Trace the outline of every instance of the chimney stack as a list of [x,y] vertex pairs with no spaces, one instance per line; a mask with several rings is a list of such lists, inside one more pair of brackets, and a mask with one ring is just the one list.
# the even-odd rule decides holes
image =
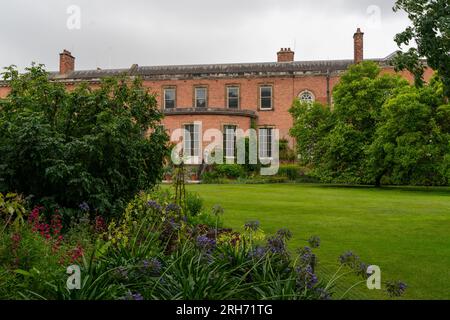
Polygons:
[[359,27],[354,35],[354,63],[357,64],[361,63],[364,59],[364,34]]
[[67,74],[74,71],[75,69],[75,59],[70,52],[64,49],[62,53],[60,53],[60,74]]
[[277,54],[279,63],[289,62],[293,62],[294,60],[294,51],[291,50],[291,48],[281,48],[281,49]]

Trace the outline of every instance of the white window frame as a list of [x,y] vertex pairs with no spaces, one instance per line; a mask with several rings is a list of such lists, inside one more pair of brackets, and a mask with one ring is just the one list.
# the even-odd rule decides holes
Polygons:
[[[201,153],[201,147],[200,142],[201,134],[200,129],[201,131],[201,126],[196,123],[184,124],[183,150],[183,155],[186,159],[188,164],[197,163]],[[190,131],[192,127],[193,131]]]
[[[195,96],[194,102],[195,104],[195,108],[203,109],[207,109],[208,107],[208,89],[207,87],[203,87],[199,86],[194,88]],[[198,94],[198,90],[204,90],[205,92],[205,98],[204,96],[205,103],[205,107],[198,107],[198,99],[199,101]]]
[[[311,104],[315,102],[315,97],[314,93],[309,90],[305,90],[301,92],[300,92],[298,96],[298,98],[301,102],[305,103],[309,103]],[[310,95],[311,99],[309,100],[302,99],[303,94],[304,95],[306,94]]]
[[[236,110],[240,109],[240,88],[239,86],[235,86],[229,85],[231,86],[227,86],[227,91],[226,89],[227,95],[227,108],[230,109],[236,109]],[[237,102],[237,107],[235,108],[230,107],[230,89],[236,89],[237,91],[237,98],[236,96]]]
[[[268,111],[269,110],[273,110],[273,101],[274,103],[273,94],[273,86],[271,85],[261,85],[259,88],[259,102],[260,110]],[[266,88],[269,88],[271,93],[270,98],[270,108],[263,108],[263,105],[262,100],[263,102],[262,90]],[[268,98],[263,98],[266,99]]]
[[[176,88],[164,88],[163,92],[164,98],[163,96],[164,100],[164,109],[175,109],[176,107]],[[167,108],[166,105],[167,100],[166,97],[166,91],[170,91],[169,90],[174,92],[174,97],[173,102],[174,100],[173,108]]]
[[236,155],[235,152],[236,148],[236,144],[237,126],[235,125],[229,124],[231,125],[224,125],[224,137],[223,141],[224,145],[224,155],[226,159],[235,159]]
[[260,159],[272,159],[273,155],[274,141],[274,136],[273,132],[274,128],[270,127],[262,127],[260,128],[259,129],[258,139],[259,151],[259,155]]

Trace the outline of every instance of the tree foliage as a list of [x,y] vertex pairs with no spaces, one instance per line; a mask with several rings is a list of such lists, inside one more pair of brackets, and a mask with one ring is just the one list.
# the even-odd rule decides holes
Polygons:
[[377,125],[380,120],[382,106],[386,100],[402,87],[407,86],[407,82],[399,77],[390,75],[380,75],[380,69],[374,62],[363,62],[350,68],[342,77],[340,82],[335,88],[333,93],[334,103],[334,112],[330,111],[329,107],[314,104],[309,107],[301,106],[296,101],[291,111],[295,123],[291,133],[297,140],[299,153],[305,164],[309,164],[313,166],[315,174],[325,181],[360,183],[369,183],[371,179],[367,174],[367,163],[365,155],[371,143]]
[[0,115],[0,189],[32,195],[37,199],[49,198],[62,206],[75,207],[84,201],[105,214],[120,208],[139,190],[149,188],[157,182],[161,174],[163,157],[166,153],[167,135],[158,127],[163,115],[158,111],[155,97],[146,90],[139,79],[114,78],[104,79],[94,90],[84,83],[68,92],[63,84],[49,80],[48,74],[41,65],[33,65],[20,75],[15,67],[8,67],[3,74],[4,80],[9,82],[11,90],[7,98],[1,100]]
[[410,45],[413,40],[416,46],[403,53],[399,53],[395,60],[397,69],[407,69],[415,75],[416,82],[419,86],[423,85],[423,76],[424,68],[420,58],[423,57],[427,58],[427,64],[433,69],[437,71],[444,85],[446,98],[450,97],[450,2],[446,0],[397,0],[393,11],[398,11],[402,10],[406,12],[411,22],[411,26],[407,27],[404,31],[396,35],[395,40],[399,47],[403,45]]
[[380,68],[370,61],[353,66],[343,75],[340,82],[334,89],[334,111],[319,104],[303,105],[297,101],[290,110],[295,122],[290,134],[296,138],[299,155],[303,164],[310,165],[314,174],[326,182],[335,182],[379,185],[383,182],[393,184],[438,185],[448,184],[450,168],[450,106],[445,103],[443,84],[438,77],[433,78],[430,84],[422,88],[411,87],[407,81],[397,76],[380,74]]
[[320,165],[324,151],[323,138],[331,128],[333,124],[332,114],[329,108],[322,104],[315,102],[311,104],[302,102],[300,100],[296,100],[290,110],[291,115],[295,119],[293,127],[289,130],[291,135],[297,138],[297,154],[298,152],[300,162],[304,165],[311,166]]
[[396,96],[392,98],[384,105],[382,113],[383,121],[377,129],[376,134],[368,155],[371,166],[372,172],[376,179],[376,183],[380,184],[383,176],[388,183],[395,184],[428,185],[444,185],[448,183],[448,158],[450,154],[450,133],[448,125],[450,113],[449,105],[444,105],[443,96],[439,96],[435,87],[431,85],[419,89],[412,87],[406,87]]

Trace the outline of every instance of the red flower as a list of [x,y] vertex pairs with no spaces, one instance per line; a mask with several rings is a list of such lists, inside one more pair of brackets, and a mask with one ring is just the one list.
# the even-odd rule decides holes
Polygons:
[[97,216],[95,219],[95,231],[99,233],[104,231],[106,228],[106,226],[104,218],[100,216]]

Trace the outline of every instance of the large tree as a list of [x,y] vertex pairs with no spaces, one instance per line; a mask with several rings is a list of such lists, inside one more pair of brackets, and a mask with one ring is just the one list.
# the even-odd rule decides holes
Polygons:
[[312,104],[302,102],[297,99],[289,111],[294,119],[294,124],[290,131],[291,136],[296,137],[297,144],[296,148],[301,164],[308,166],[319,166],[322,160],[322,156],[324,153],[323,137],[327,135],[333,124],[332,112],[328,106],[316,102]]
[[383,178],[388,182],[394,184],[429,185],[445,185],[449,182],[450,132],[449,120],[450,116],[450,106],[444,104],[444,98],[439,88],[439,81],[432,81],[431,85],[422,88],[406,87],[396,96],[389,99],[383,107],[381,124],[377,129],[374,140],[367,155],[371,164],[370,169],[376,180],[376,184],[380,185]]
[[335,119],[334,126],[325,138],[325,152],[322,170],[330,176],[331,180],[342,182],[363,183],[373,183],[372,177],[367,174],[367,166],[366,151],[372,142],[374,133],[380,121],[382,107],[386,100],[393,96],[401,88],[408,85],[406,81],[397,76],[380,74],[380,69],[374,62],[364,62],[349,68],[333,91],[334,105],[334,115]]
[[334,106],[334,111],[319,104],[305,105],[296,102],[291,109],[291,113],[294,119],[294,125],[290,134],[296,138],[298,150],[302,162],[313,167],[313,173],[324,181],[331,182],[360,183],[374,183],[373,177],[367,170],[369,163],[366,157],[367,151],[372,142],[375,131],[380,122],[382,106],[387,100],[403,87],[408,86],[407,82],[398,76],[388,75],[380,75],[381,69],[374,62],[363,62],[363,63],[351,66],[333,90]]
[[0,102],[0,189],[32,195],[37,199],[49,198],[62,206],[75,207],[84,202],[103,213],[117,211],[138,191],[153,186],[161,175],[163,158],[166,153],[167,136],[159,127],[162,115],[158,109],[155,97],[146,90],[139,79],[116,78],[104,79],[96,90],[83,83],[72,91],[67,91],[64,85],[50,80],[48,74],[41,65],[34,65],[20,75],[15,67],[7,68],[3,75],[11,88],[10,94]]
[[447,0],[397,0],[394,9],[396,11],[402,10],[406,12],[411,22],[411,26],[407,27],[406,30],[396,35],[395,40],[400,48],[404,45],[411,45],[414,40],[416,47],[411,48],[406,52],[400,52],[396,58],[395,62],[397,69],[407,69],[415,75],[416,82],[419,86],[423,84],[423,64],[420,58],[425,57],[429,66],[433,69],[437,71],[444,85],[444,93],[448,99],[450,96],[450,2]]

